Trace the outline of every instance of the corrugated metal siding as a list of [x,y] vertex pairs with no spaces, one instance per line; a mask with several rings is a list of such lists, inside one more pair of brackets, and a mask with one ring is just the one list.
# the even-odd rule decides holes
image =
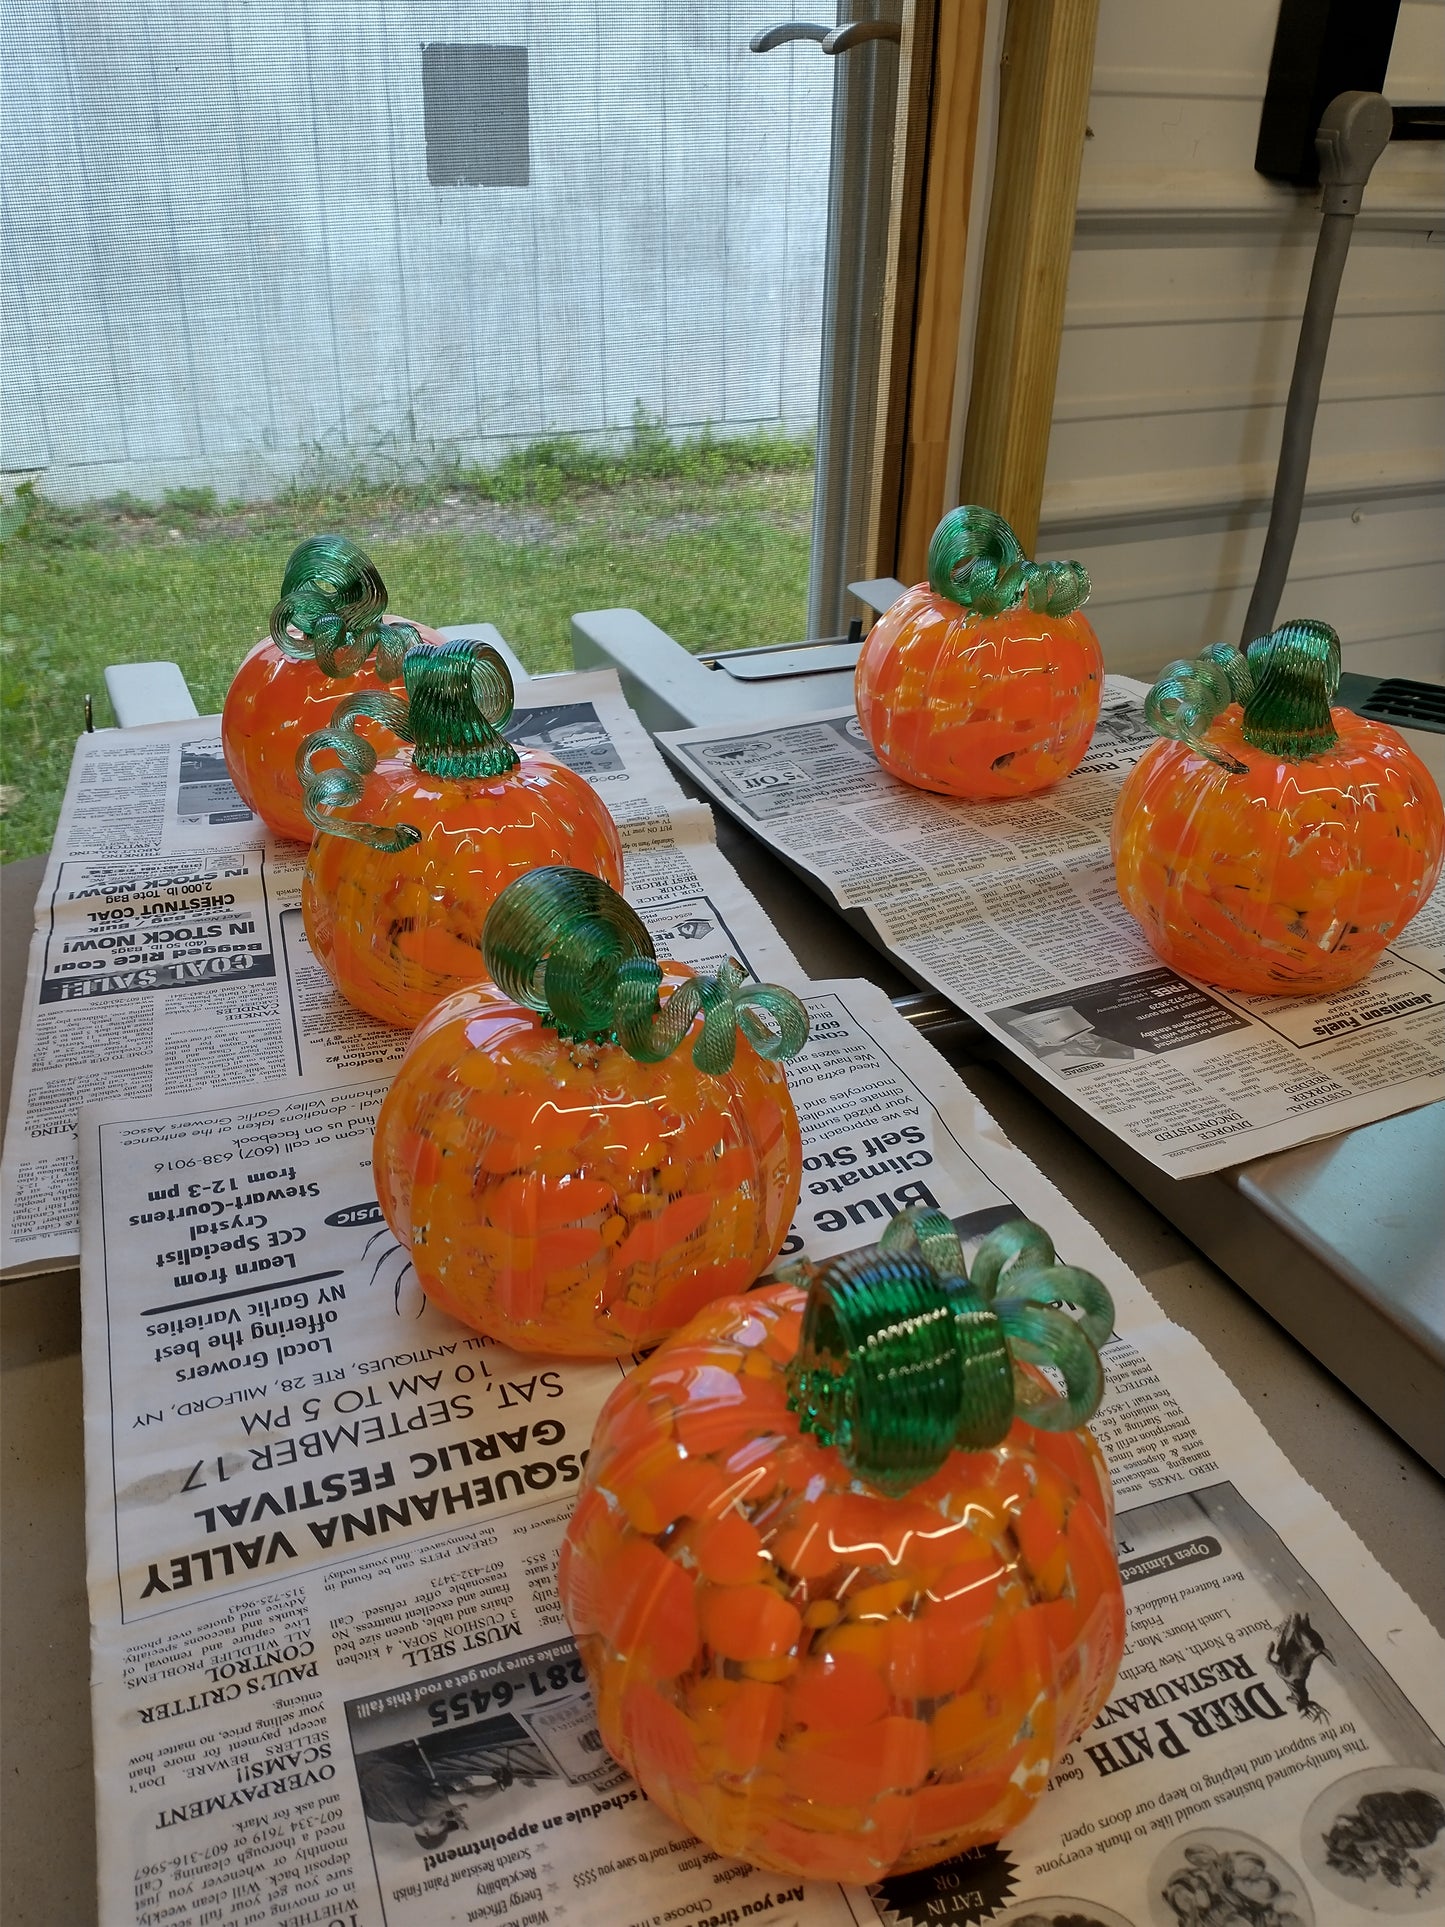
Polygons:
[[[1212,0],[1208,8],[1103,0],[1040,535],[1040,554],[1080,556],[1095,577],[1091,611],[1112,668],[1153,673],[1166,659],[1239,634],[1262,542],[1297,334],[1318,224],[1315,198],[1257,176],[1252,163],[1277,9],[1259,0]],[[1367,190],[1341,292],[1314,439],[1307,504],[1280,615],[1315,614],[1339,627],[1350,667],[1445,676],[1445,151],[1415,142],[1387,149]],[[1445,5],[1403,0],[1386,92],[1399,101],[1445,99]]]
[[[469,4],[399,0],[4,0],[6,165],[4,469],[45,471],[43,487],[60,498],[211,484],[223,494],[264,492],[311,463],[393,469],[448,453],[486,461],[520,438],[627,430],[638,406],[673,429],[767,424],[809,429],[816,415],[832,68],[812,44],[756,58],[746,44],[763,17],[739,0],[644,0]],[[482,41],[528,47],[532,184],[526,188],[433,188],[426,179],[420,45]]]

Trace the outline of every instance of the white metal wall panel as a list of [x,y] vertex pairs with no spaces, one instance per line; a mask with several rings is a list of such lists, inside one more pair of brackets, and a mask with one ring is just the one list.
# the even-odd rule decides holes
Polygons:
[[[392,472],[447,456],[486,461],[537,435],[625,432],[639,409],[675,430],[767,424],[807,430],[815,417],[833,65],[811,44],[756,58],[746,44],[764,18],[742,0],[638,0],[621,9],[582,0],[206,0],[0,0],[5,52],[6,233],[4,471],[41,472],[43,489],[61,499],[209,484],[223,495],[265,493],[310,466]],[[433,188],[427,177],[420,50],[423,44],[482,42],[528,49],[530,185]]]
[[[1103,0],[1039,541],[1040,554],[1079,556],[1095,579],[1090,609],[1111,667],[1151,675],[1166,659],[1239,634],[1262,543],[1287,391],[1318,224],[1317,198],[1255,174],[1253,156],[1277,12],[1259,0],[1216,0],[1208,8]],[[1305,512],[1280,615],[1320,615],[1341,630],[1348,666],[1445,677],[1445,152],[1437,144],[1394,144],[1374,170],[1345,274],[1315,431]],[[1403,0],[1386,91],[1397,100],[1445,99],[1445,7],[1436,0]]]

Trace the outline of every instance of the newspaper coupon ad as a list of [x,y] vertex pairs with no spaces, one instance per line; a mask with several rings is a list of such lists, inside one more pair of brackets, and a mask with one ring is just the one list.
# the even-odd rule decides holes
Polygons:
[[[50,862],[39,894],[4,1153],[0,1275],[15,1276],[74,1262],[80,1247],[74,1129],[80,1102],[156,1096],[183,1102],[201,1090],[368,1078],[401,1056],[408,1033],[374,1021],[339,998],[306,942],[299,903],[305,849],[271,837],[231,787],[220,746],[218,717],[130,730],[99,731],[80,737]],[[626,854],[626,891],[663,955],[713,970],[731,954],[765,980],[788,980],[798,973],[790,953],[715,847],[709,808],[687,800],[621,695],[614,673],[535,678],[522,685],[507,733],[516,743],[547,750],[591,781],[617,819]]]
[[1131,767],[1155,739],[1142,718],[1143,684],[1110,676],[1094,741],[1077,772],[1048,792],[1013,802],[967,803],[911,788],[882,771],[851,709],[833,709],[785,723],[689,730],[659,737],[671,757],[722,806],[870,931],[917,979],[935,987],[1138,1153],[1177,1178],[1204,1174],[1445,1097],[1445,881],[1361,985],[1323,999],[1247,996],[1195,983],[1162,966],[1118,898],[1108,843],[1115,798]]
[[797,1881],[719,1855],[671,1823],[605,1753],[556,1590],[556,1561],[600,1404],[634,1361],[582,1364],[521,1356],[444,1317],[425,1301],[374,1200],[369,1153],[381,1082],[86,1108],[81,1127],[88,1532],[102,1920],[106,1927],[439,1927],[489,1921],[516,1927],[738,1927],[924,1927],[1006,1922],[1011,1927],[1323,1927],[1383,1911],[1437,1918],[1445,1881],[1445,1651],[1418,1610],[1292,1469],[1196,1341],[1163,1319],[1145,1291],[873,986],[834,982],[808,990],[813,1037],[790,1072],[805,1144],[803,1192],[786,1251],[820,1259],[872,1243],[895,1210],[915,1202],[947,1211],[970,1253],[990,1228],[1021,1214],[1047,1225],[1064,1257],[1104,1277],[1118,1307],[1097,1431],[1112,1470],[1130,1639],[1113,1692],[1024,1825],[1002,1842],[867,1889]]

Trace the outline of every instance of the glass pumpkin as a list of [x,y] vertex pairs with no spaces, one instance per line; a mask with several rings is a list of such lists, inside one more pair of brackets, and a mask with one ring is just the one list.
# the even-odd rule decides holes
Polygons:
[[523,1351],[590,1356],[618,1355],[656,1343],[712,1299],[745,1289],[776,1259],[801,1190],[801,1144],[781,1059],[802,1049],[809,1021],[800,1000],[775,986],[744,984],[736,965],[703,979],[682,964],[657,962],[646,930],[629,906],[597,878],[577,870],[534,871],[502,892],[487,919],[483,950],[490,976],[438,1005],[417,1031],[380,1112],[372,1162],[381,1207],[430,1298],[462,1321]]
[[880,617],[863,644],[854,678],[858,722],[885,771],[916,787],[972,801],[1029,795],[1065,778],[1082,761],[1098,719],[1104,666],[1097,636],[1079,609],[1090,591],[1087,573],[1077,561],[1042,565],[1027,562],[1009,524],[986,508],[956,508],[939,524],[928,550],[928,581],[910,588]]
[[1439,791],[1422,762],[1392,728],[1329,705],[1339,678],[1339,637],[1325,624],[1298,620],[1251,644],[1246,654],[1221,644],[1195,661],[1170,664],[1146,700],[1146,717],[1167,739],[1151,747],[1125,781],[1116,803],[1111,842],[1120,897],[1163,962],[1181,973],[1221,987],[1259,994],[1325,995],[1359,982],[1427,900],[1440,870],[1445,823]]
[[[306,738],[297,759],[308,817],[317,830],[303,881],[302,910],[308,941],[340,992],[357,1007],[386,1022],[413,1027],[444,997],[485,974],[481,939],[488,910],[509,881],[535,868],[563,863],[591,871],[620,888],[624,864],[618,832],[604,803],[585,779],[543,750],[513,747],[499,731],[512,712],[512,683],[504,661],[484,642],[462,641],[411,647],[402,663],[405,701],[381,690],[352,697],[337,707],[332,727]],[[355,726],[369,717],[389,727],[397,747],[380,759]],[[366,821],[340,814],[355,804],[365,809]]]
[[[384,614],[388,598],[381,577],[366,555],[342,536],[324,536],[303,541],[289,559],[268,634],[247,653],[228,688],[222,715],[222,745],[231,780],[244,803],[277,835],[309,844],[314,830],[305,813],[296,755],[303,738],[327,725],[339,699],[395,682],[405,648],[419,639],[440,645],[445,640],[437,631]],[[370,724],[374,742],[390,741],[378,725]]]
[[[1046,1233],[1022,1220],[990,1234],[968,1276],[953,1224],[936,1211],[896,1218],[878,1247],[811,1272],[806,1290],[782,1283],[710,1307],[629,1375],[602,1408],[558,1574],[562,1602],[587,1668],[605,1744],[651,1799],[713,1849],[792,1876],[866,1884],[999,1838],[1028,1814],[1063,1752],[1105,1702],[1123,1646],[1124,1608],[1112,1537],[1112,1494],[1102,1457],[1084,1426],[1103,1389],[1096,1346],[1112,1327],[1112,1301],[1097,1278],[1057,1263]],[[1060,1366],[1068,1389],[1061,1398],[1030,1363]],[[1079,1323],[1050,1303],[1081,1306]]]

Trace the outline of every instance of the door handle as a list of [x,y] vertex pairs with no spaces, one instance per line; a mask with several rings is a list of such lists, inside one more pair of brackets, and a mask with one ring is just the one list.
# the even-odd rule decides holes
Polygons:
[[861,20],[830,29],[819,24],[797,21],[784,23],[756,33],[748,44],[753,53],[766,53],[781,45],[800,40],[816,41],[825,55],[834,56],[846,52],[856,45],[871,40],[901,41],[901,28],[897,23],[883,20]]
[[835,30],[815,23],[794,21],[780,24],[757,33],[750,39],[749,48],[753,53],[766,53],[781,45],[798,40],[810,40],[821,43],[826,41]]
[[901,26],[895,22],[874,19],[856,21],[837,27],[821,41],[822,51],[829,56],[847,52],[856,45],[871,40],[887,40],[901,43]]

